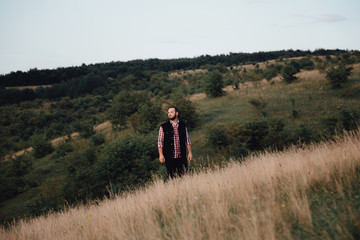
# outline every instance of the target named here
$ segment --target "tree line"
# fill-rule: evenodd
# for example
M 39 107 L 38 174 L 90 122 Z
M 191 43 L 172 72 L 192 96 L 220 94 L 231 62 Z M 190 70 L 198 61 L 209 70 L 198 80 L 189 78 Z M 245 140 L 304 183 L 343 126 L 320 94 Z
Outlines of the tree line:
M 212 56 L 208 55 L 202 55 L 198 57 L 173 59 L 164 60 L 160 59 L 135 60 L 124 62 L 119 61 L 107 63 L 101 63 L 69 67 L 53 69 L 54 70 L 46 69 L 41 70 L 34 68 L 26 72 L 18 71 L 7 74 L 0 75 L 0 87 L 39 85 L 45 85 L 59 83 L 76 78 L 83 77 L 91 73 L 101 74 L 106 78 L 110 77 L 115 78 L 121 75 L 131 75 L 137 76 L 145 71 L 160 71 L 167 72 L 182 69 L 186 70 L 193 69 L 197 69 L 204 65 L 211 65 L 222 64 L 225 66 L 229 66 L 255 62 L 261 62 L 281 58 L 287 58 L 304 56 L 308 55 L 321 56 L 340 54 L 347 51 L 338 49 L 332 50 L 318 49 L 314 51 L 306 50 L 286 50 L 250 53 L 231 53 Z

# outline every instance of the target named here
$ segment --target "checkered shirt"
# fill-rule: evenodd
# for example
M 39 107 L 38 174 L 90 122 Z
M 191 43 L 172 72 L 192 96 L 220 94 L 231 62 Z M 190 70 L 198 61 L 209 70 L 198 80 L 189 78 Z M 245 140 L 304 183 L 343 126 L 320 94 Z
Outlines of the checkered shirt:
M 174 158 L 179 158 L 181 157 L 180 142 L 178 130 L 178 121 L 176 124 L 172 124 L 174 131 Z M 163 148 L 164 144 L 164 132 L 162 127 L 160 126 L 158 138 L 158 148 Z M 191 145 L 191 144 L 187 128 L 185 128 L 186 132 L 186 145 Z

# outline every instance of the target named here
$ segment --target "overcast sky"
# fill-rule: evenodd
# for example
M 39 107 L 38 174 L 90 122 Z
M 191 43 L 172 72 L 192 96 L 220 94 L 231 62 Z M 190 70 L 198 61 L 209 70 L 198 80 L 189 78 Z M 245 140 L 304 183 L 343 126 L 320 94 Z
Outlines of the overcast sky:
M 318 48 L 360 50 L 360 0 L 176 0 L 56 0 L 0 0 L 0 74 L 5 74 L 16 70 L 27 71 L 32 68 L 49 69 L 95 63 L 155 58 L 164 59 L 187 57 L 245 52 L 249 53 L 253 52 L 289 49 L 314 50 Z

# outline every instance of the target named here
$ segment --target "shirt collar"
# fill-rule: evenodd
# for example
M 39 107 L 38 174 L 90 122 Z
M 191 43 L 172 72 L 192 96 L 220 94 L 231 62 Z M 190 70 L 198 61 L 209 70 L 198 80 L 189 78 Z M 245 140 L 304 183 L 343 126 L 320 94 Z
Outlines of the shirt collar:
M 169 122 L 173 125 L 171 126 L 177 126 L 179 122 L 178 118 L 175 123 L 172 123 L 171 121 Z

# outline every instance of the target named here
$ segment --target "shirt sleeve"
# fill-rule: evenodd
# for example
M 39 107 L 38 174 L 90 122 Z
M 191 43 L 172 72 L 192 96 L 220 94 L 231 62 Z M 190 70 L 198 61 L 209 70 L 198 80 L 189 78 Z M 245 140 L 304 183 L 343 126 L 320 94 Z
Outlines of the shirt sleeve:
M 187 128 L 185 128 L 186 132 L 186 145 L 191 145 L 191 143 Z
M 164 132 L 162 127 L 161 125 L 159 129 L 158 142 L 158 148 L 163 148 L 164 142 Z

